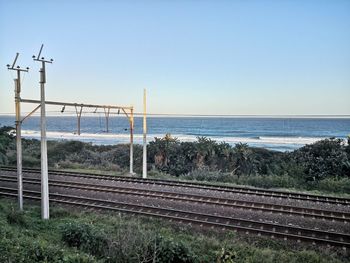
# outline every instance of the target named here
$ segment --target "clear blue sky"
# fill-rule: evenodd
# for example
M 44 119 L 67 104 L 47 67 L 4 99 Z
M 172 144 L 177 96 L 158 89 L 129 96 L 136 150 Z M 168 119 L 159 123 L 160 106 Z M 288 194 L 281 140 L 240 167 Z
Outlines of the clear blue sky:
M 31 56 L 37 53 L 41 43 L 45 44 L 43 55 L 56 61 L 47 67 L 47 99 L 65 101 L 108 104 L 134 105 L 137 111 L 142 111 L 142 92 L 145 87 L 148 91 L 148 111 L 160 113 L 236 114 L 350 114 L 350 1 L 309 1 L 305 0 L 281 1 L 199 1 L 92 1 L 38 1 L 0 0 L 0 113 L 14 112 L 13 76 L 7 70 L 5 65 L 12 62 L 16 52 L 20 52 L 19 65 L 31 67 L 24 80 L 22 98 L 39 98 L 39 65 L 31 60 Z M 23 106 L 23 111 L 28 111 L 32 106 Z

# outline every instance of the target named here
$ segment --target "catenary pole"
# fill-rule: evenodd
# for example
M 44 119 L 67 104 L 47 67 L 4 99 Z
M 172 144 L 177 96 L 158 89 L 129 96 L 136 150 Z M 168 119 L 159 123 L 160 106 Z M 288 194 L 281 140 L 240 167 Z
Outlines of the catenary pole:
M 41 108 L 40 106 L 41 112 L 41 170 L 41 213 L 42 219 L 49 219 L 49 195 L 48 176 L 48 172 L 47 149 L 46 126 L 45 94 L 46 72 L 45 67 L 46 63 L 51 63 L 53 62 L 52 58 L 50 61 L 45 60 L 44 57 L 40 57 L 43 48 L 43 44 L 37 57 L 33 56 L 34 61 L 41 62 L 40 77 L 40 90 L 41 98 L 40 102 Z
M 15 69 L 15 65 L 19 55 L 19 53 L 17 53 L 12 65 L 13 66 L 7 65 L 9 70 L 15 70 L 17 73 L 17 77 L 14 81 L 15 87 L 15 110 L 16 118 L 15 122 L 16 130 L 16 148 L 17 170 L 18 193 L 18 202 L 19 210 L 22 211 L 23 209 L 23 185 L 22 162 L 22 153 L 21 130 L 21 123 L 22 125 L 21 116 L 20 104 L 21 100 L 20 96 L 21 88 L 21 72 L 28 72 L 29 68 L 21 69 L 19 65 Z
M 18 203 L 20 211 L 24 210 L 23 209 L 23 184 L 22 163 L 22 152 L 21 131 L 21 120 L 20 103 L 21 77 L 20 71 L 17 71 L 17 79 L 15 79 L 15 103 L 16 119 L 15 123 L 16 129 L 16 141 L 17 163 L 17 170 L 18 192 Z
M 133 171 L 133 138 L 134 122 L 134 117 L 133 108 L 131 108 L 130 111 L 130 115 L 129 119 L 130 125 L 130 164 L 129 166 L 130 170 L 130 174 L 131 174 L 135 173 Z
M 142 176 L 143 178 L 147 178 L 147 129 L 146 110 L 146 89 L 144 89 L 143 102 L 143 171 Z

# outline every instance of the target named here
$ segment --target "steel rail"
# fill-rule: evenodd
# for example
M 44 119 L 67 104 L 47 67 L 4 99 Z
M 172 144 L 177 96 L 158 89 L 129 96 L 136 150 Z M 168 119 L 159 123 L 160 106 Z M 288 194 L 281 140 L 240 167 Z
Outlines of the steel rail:
M 97 191 L 107 193 L 113 193 L 137 196 L 144 196 L 159 199 L 165 199 L 183 202 L 191 202 L 226 207 L 237 208 L 249 210 L 255 210 L 265 212 L 281 214 L 286 214 L 295 216 L 308 217 L 315 219 L 335 221 L 339 221 L 347 224 L 350 220 L 350 213 L 329 210 L 300 207 L 288 205 L 278 205 L 269 203 L 238 200 L 240 199 L 211 197 L 201 195 L 184 193 L 176 193 L 172 192 L 137 188 L 124 187 L 108 185 L 98 185 L 90 183 L 84 183 L 73 181 L 63 181 L 51 179 L 49 181 L 49 186 L 93 191 Z M 25 177 L 22 183 L 31 184 L 40 184 L 40 178 Z M 0 175 L 0 181 L 17 182 L 17 179 L 13 176 L 8 176 Z
M 341 205 L 350 205 L 350 199 L 346 198 L 310 194 L 263 189 L 259 188 L 254 188 L 235 186 L 222 186 L 203 183 L 187 182 L 173 180 L 153 179 L 145 179 L 132 177 L 108 175 L 104 175 L 89 173 L 83 173 L 66 171 L 50 170 L 49 173 L 55 175 L 60 175 L 85 178 L 129 182 L 133 183 L 148 184 L 169 186 L 178 187 L 183 187 L 206 190 L 212 190 L 224 192 L 244 194 L 247 195 L 254 195 L 266 197 L 290 199 L 323 203 L 327 203 Z M 23 172 L 40 173 L 40 169 L 28 168 L 24 168 Z M 9 171 L 15 171 L 16 167 L 9 167 L 1 166 L 0 170 Z
M 81 206 L 89 208 L 106 210 L 111 211 L 117 211 L 123 213 L 129 213 L 166 219 L 182 223 L 194 224 L 202 226 L 213 227 L 217 227 L 223 230 L 229 229 L 235 231 L 245 232 L 247 234 L 253 233 L 259 235 L 264 235 L 273 238 L 282 238 L 285 240 L 291 240 L 311 242 L 314 244 L 322 244 L 330 246 L 337 246 L 345 249 L 350 248 L 350 235 L 334 232 L 317 230 L 313 229 L 275 224 L 237 218 L 220 216 L 174 209 L 169 209 L 143 205 L 132 204 L 124 202 L 120 202 L 94 198 L 90 198 L 64 194 L 50 193 L 50 201 L 56 203 Z M 17 197 L 17 189 L 5 187 L 0 187 L 0 195 Z M 40 191 L 24 190 L 24 197 L 29 199 L 40 200 Z

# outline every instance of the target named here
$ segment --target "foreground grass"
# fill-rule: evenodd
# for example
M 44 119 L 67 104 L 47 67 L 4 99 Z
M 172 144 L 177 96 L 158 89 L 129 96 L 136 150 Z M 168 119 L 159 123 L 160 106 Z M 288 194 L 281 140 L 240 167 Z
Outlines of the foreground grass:
M 167 222 L 146 218 L 126 216 L 115 214 L 100 214 L 88 212 L 79 212 L 57 207 L 52 207 L 50 220 L 46 221 L 40 220 L 40 208 L 37 204 L 27 205 L 24 213 L 17 212 L 15 208 L 16 204 L 13 199 L 2 198 L 0 202 L 0 262 L 248 262 L 325 262 L 347 262 L 349 258 L 344 251 L 305 246 L 306 247 L 292 248 L 288 244 L 263 238 L 246 239 L 235 235 L 231 232 L 225 233 L 213 231 L 205 231 L 180 225 L 174 225 Z

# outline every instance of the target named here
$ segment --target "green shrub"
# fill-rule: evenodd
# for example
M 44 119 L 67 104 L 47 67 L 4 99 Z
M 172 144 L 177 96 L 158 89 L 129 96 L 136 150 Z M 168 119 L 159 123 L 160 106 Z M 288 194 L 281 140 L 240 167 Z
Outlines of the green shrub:
M 299 183 L 297 179 L 287 175 L 252 175 L 248 176 L 241 176 L 234 181 L 238 184 L 249 185 L 256 187 L 265 188 L 293 188 L 298 187 Z
M 0 165 L 7 165 L 8 163 L 8 159 L 6 155 L 2 152 L 0 150 Z
M 71 215 L 71 214 L 68 210 L 61 207 L 53 207 L 51 208 L 50 209 L 50 217 L 53 218 L 63 218 Z
M 153 232 L 142 228 L 132 222 L 126 223 L 114 222 L 114 229 L 111 229 L 108 236 L 97 228 L 85 223 L 75 222 L 71 222 L 61 225 L 60 230 L 62 236 L 62 240 L 68 245 L 84 251 L 103 259 L 107 262 L 175 262 L 179 263 L 184 262 L 196 262 L 196 258 L 188 245 L 181 241 L 176 242 L 172 239 L 167 238 L 157 235 Z
M 24 263 L 41 262 L 45 263 L 50 262 L 88 263 L 97 262 L 93 256 L 85 255 L 81 253 L 77 253 L 73 254 L 69 253 L 63 249 L 56 245 L 49 244 L 43 240 L 34 240 L 24 237 L 16 239 L 8 239 L 4 238 L 0 240 L 0 262 L 9 262 Z
M 319 181 L 315 187 L 315 189 L 326 192 L 334 192 L 335 190 L 339 193 L 343 193 L 350 194 L 350 178 L 342 178 L 338 179 L 332 178 L 329 178 Z
M 301 180 L 297 178 L 292 177 L 286 174 L 282 175 L 243 175 L 237 176 L 230 173 L 223 173 L 219 171 L 210 171 L 207 169 L 200 169 L 181 176 L 179 178 L 187 180 L 192 180 L 212 182 L 216 182 L 231 183 L 243 185 L 248 185 L 256 187 L 265 188 L 283 188 L 281 187 L 290 188 L 296 188 L 302 184 Z
M 314 251 L 296 251 L 280 250 L 276 250 L 269 248 L 258 248 L 251 246 L 242 245 L 238 245 L 233 247 L 227 248 L 223 248 L 217 259 L 217 263 L 236 263 L 240 262 L 259 263 L 278 263 L 282 262 L 297 263 L 301 262 L 314 263 L 319 263 L 340 262 L 336 259 L 325 258 L 318 254 Z
M 109 258 L 108 262 L 154 262 L 157 245 L 156 240 L 157 235 L 152 231 L 146 229 L 137 221 L 126 222 L 120 221 L 113 222 L 113 229 L 109 233 L 109 244 L 108 251 L 106 251 L 105 257 Z
M 22 160 L 24 168 L 25 167 L 40 167 L 41 162 L 40 159 L 34 156 L 29 155 L 25 154 L 23 156 L 23 160 Z
M 15 224 L 21 226 L 26 226 L 27 224 L 26 220 L 25 219 L 24 212 L 16 210 L 13 206 L 10 211 L 8 213 L 6 217 L 8 223 L 11 224 Z
M 70 254 L 66 255 L 62 258 L 61 262 L 68 263 L 92 263 L 101 262 L 94 257 L 93 256 L 80 253 L 76 253 L 74 254 Z M 101 263 L 103 262 L 102 260 Z
M 2 200 L 1 196 L 0 198 L 0 212 L 4 212 L 7 208 L 3 202 L 1 202 Z
M 235 263 L 235 259 L 237 258 L 237 253 L 235 251 L 231 251 L 224 248 L 223 247 L 217 259 L 217 263 Z
M 319 255 L 316 252 L 312 251 L 302 251 L 298 253 L 296 253 L 295 262 L 302 262 L 315 263 L 328 262 Z
M 75 221 L 63 224 L 60 228 L 63 241 L 72 247 L 76 247 L 92 254 L 93 255 L 99 256 L 103 255 L 105 250 L 107 246 L 107 240 L 105 237 L 106 235 L 102 233 L 99 229 L 95 228 L 88 224 L 76 222 Z
M 175 241 L 171 239 L 167 239 L 160 237 L 161 242 L 160 240 L 159 249 L 157 255 L 157 262 L 164 263 L 162 262 L 175 263 L 184 263 L 195 262 L 197 261 L 195 256 L 188 245 L 185 245 L 182 241 L 176 242 Z
M 36 241 L 29 243 L 31 244 L 27 244 L 27 257 L 31 259 L 36 262 L 56 262 L 60 259 L 63 258 L 63 250 L 60 249 L 56 246 L 47 244 L 47 243 L 42 241 L 38 241 L 34 240 Z
M 11 239 L 3 238 L 0 242 L 0 262 L 43 262 L 46 260 L 45 262 L 57 262 L 60 255 L 60 250 L 56 248 L 53 248 L 44 243 L 41 243 L 37 241 L 30 240 L 27 238 L 21 238 L 23 239 L 15 238 Z
M 304 179 L 307 181 L 317 181 L 331 177 L 343 177 L 350 176 L 350 161 L 346 152 L 345 140 L 340 139 L 331 138 L 329 139 L 322 140 L 312 144 L 307 145 L 296 150 L 290 154 L 294 160 L 298 163 L 300 163 L 304 170 Z
M 181 175 L 179 178 L 187 180 L 207 181 L 210 182 L 221 182 L 234 183 L 235 181 L 231 173 L 223 173 L 219 171 L 209 171 L 209 169 L 203 169 L 198 169 L 184 175 Z

